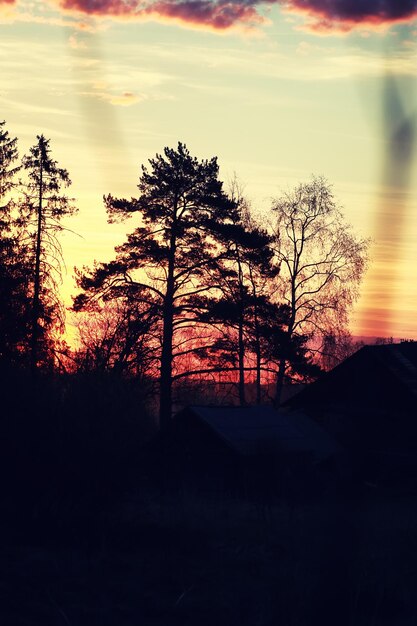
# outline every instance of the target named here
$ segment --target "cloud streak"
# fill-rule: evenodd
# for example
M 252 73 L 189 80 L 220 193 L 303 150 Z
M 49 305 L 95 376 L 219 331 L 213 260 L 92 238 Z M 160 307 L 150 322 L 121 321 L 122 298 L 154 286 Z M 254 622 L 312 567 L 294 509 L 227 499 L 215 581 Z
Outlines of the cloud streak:
M 125 91 L 120 93 L 114 93 L 103 90 L 92 90 L 94 91 L 82 92 L 81 91 L 80 95 L 99 99 L 103 101 L 107 102 L 115 106 L 122 106 L 124 107 L 133 105 L 143 101 L 147 98 L 142 95 L 138 95 L 134 93 L 129 91 Z

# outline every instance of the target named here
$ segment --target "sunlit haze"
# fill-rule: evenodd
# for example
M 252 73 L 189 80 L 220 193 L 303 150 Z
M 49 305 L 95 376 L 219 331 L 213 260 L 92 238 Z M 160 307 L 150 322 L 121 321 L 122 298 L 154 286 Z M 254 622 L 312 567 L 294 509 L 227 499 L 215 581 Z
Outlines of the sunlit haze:
M 62 290 L 68 307 L 76 291 L 72 268 L 110 259 L 114 248 L 134 226 L 135 216 L 125 224 L 107 225 L 102 195 L 135 196 L 141 165 L 166 146 L 176 146 L 180 139 L 198 159 L 218 156 L 222 178 L 226 183 L 236 172 L 255 211 L 267 218 L 272 199 L 316 173 L 329 179 L 346 217 L 358 235 L 373 238 L 370 268 L 362 286 L 360 299 L 352 317 L 351 330 L 354 335 L 417 338 L 417 210 L 415 142 L 417 53 L 417 3 L 397 2 L 381 11 L 377 0 L 360 3 L 363 9 L 349 12 L 342 1 L 334 2 L 335 12 L 332 16 L 325 1 L 255 2 L 140 2 L 124 0 L 0 1 L 0 120 L 5 120 L 10 134 L 18 137 L 21 156 L 41 133 L 50 138 L 53 156 L 70 174 L 80 214 L 65 223 L 69 230 L 62 239 L 67 270 Z

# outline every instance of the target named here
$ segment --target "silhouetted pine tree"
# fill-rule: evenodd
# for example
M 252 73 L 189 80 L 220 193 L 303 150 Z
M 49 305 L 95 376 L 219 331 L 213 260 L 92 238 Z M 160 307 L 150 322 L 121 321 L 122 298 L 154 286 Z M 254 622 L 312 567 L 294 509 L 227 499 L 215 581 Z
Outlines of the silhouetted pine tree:
M 75 299 L 75 308 L 82 309 L 89 299 L 101 296 L 120 297 L 130 294 L 148 305 L 157 320 L 153 334 L 155 345 L 159 342 L 160 424 L 162 428 L 168 424 L 172 409 L 172 386 L 177 374 L 172 370 L 187 356 L 198 354 L 199 346 L 195 344 L 201 312 L 206 310 L 207 299 L 216 286 L 211 276 L 225 252 L 225 226 L 240 220 L 236 203 L 225 194 L 218 176 L 219 169 L 216 158 L 200 161 L 191 155 L 184 144 L 179 143 L 177 149 L 165 148 L 164 153 L 149 161 L 149 168 L 143 166 L 138 186 L 139 197 L 130 199 L 117 199 L 110 195 L 104 198 L 110 221 L 124 219 L 137 213 L 139 223 L 123 245 L 116 248 L 117 256 L 113 262 L 99 265 L 79 277 L 79 285 L 85 292 Z
M 28 252 L 22 232 L 22 227 L 13 197 L 13 193 L 18 183 L 16 177 L 19 171 L 17 139 L 11 137 L 5 127 L 5 122 L 0 122 L 0 361 L 7 366 L 24 364 L 27 354 L 29 331 L 30 296 L 29 271 L 27 256 Z
M 64 229 L 61 223 L 62 218 L 73 215 L 77 210 L 73 204 L 73 199 L 68 198 L 61 190 L 72 184 L 67 170 L 59 167 L 57 162 L 51 156 L 50 140 L 38 134 L 36 142 L 23 159 L 23 167 L 27 174 L 27 181 L 23 188 L 23 198 L 20 204 L 22 220 L 31 242 L 32 249 L 31 260 L 33 291 L 31 313 L 31 369 L 34 374 L 39 365 L 51 362 L 52 346 L 52 328 L 63 328 L 63 310 L 58 291 L 58 287 L 61 280 L 62 262 L 62 254 L 58 236 Z

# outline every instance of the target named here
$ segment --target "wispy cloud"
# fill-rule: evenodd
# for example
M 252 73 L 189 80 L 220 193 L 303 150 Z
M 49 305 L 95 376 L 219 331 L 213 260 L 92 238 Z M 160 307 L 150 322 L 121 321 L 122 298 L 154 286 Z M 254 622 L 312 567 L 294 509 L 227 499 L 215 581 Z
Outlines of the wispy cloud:
M 417 76 L 415 57 L 417 50 L 417 43 L 412 47 L 400 48 L 387 58 L 381 59 L 380 49 L 366 49 L 358 45 L 345 46 L 331 45 L 326 41 L 326 45 L 319 45 L 322 41 L 318 40 L 316 44 L 302 40 L 295 48 L 288 49 L 278 44 L 259 49 L 236 47 L 227 45 L 218 47 L 215 51 L 210 47 L 184 45 L 170 51 L 172 67 L 186 68 L 192 65 L 202 68 L 212 68 L 222 90 L 231 91 L 235 90 L 235 85 L 229 81 L 230 77 L 248 76 L 311 82 L 349 79 L 353 77 L 384 77 L 387 70 L 397 75 Z M 213 83 L 195 81 L 191 86 L 209 90 L 213 88 Z M 155 57 L 159 52 L 153 48 L 147 51 L 143 48 L 143 55 L 147 53 Z M 168 51 L 164 50 L 165 59 L 169 58 Z M 254 94 L 246 94 L 246 99 Z M 178 76 L 177 81 L 182 79 Z
M 75 116 L 74 112 L 68 109 L 62 109 L 55 107 L 51 107 L 34 104 L 25 103 L 18 101 L 5 98 L 4 97 L 3 102 L 14 107 L 15 109 L 19 109 L 23 111 L 27 111 L 28 113 L 32 113 L 54 116 Z
M 91 91 L 81 92 L 79 95 L 98 99 L 111 104 L 115 106 L 122 106 L 124 107 L 133 105 L 143 101 L 147 99 L 145 95 L 140 95 L 129 91 L 125 91 L 120 93 L 116 93 L 104 90 L 97 89 Z

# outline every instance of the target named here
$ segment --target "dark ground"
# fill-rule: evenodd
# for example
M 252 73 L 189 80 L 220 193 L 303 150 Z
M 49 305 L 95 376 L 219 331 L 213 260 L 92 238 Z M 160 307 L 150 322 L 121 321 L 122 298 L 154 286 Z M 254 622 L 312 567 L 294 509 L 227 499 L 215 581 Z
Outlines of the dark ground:
M 282 625 L 417 625 L 417 506 L 415 496 L 363 492 L 362 496 L 325 499 L 307 504 L 282 502 L 270 507 L 241 501 L 181 492 L 162 495 L 145 487 L 127 495 L 117 508 L 92 519 L 74 519 L 73 524 L 65 524 L 56 509 L 55 527 L 48 530 L 45 523 L 26 530 L 2 531 L 0 577 L 1 623 L 10 626 L 57 626 L 61 624 L 77 626 L 180 625 L 199 626 L 239 624 L 243 626 Z
M 383 626 L 417 626 L 417 490 L 404 484 L 367 486 L 361 480 L 348 488 L 335 485 L 315 493 L 291 491 L 270 501 L 253 493 L 250 499 L 229 490 L 210 489 L 206 479 L 204 490 L 196 479 L 186 486 L 180 481 L 162 482 L 154 477 L 156 467 L 166 462 L 165 474 L 171 474 L 166 456 L 142 455 L 143 443 L 149 436 L 150 428 L 145 410 L 138 409 L 138 390 L 103 380 L 48 381 L 34 396 L 28 383 L 18 377 L 11 384 L 3 376 L 0 446 L 1 507 L 0 514 L 0 626 L 13 626 Z

